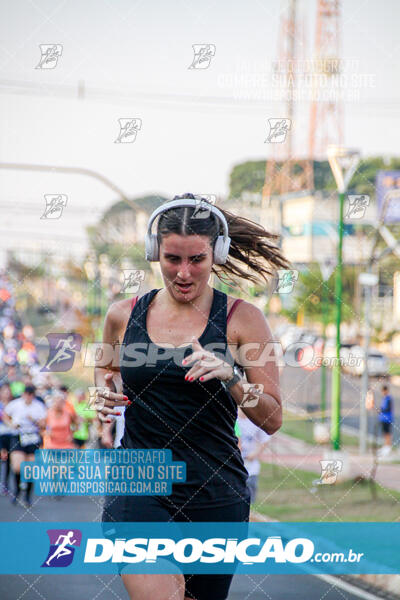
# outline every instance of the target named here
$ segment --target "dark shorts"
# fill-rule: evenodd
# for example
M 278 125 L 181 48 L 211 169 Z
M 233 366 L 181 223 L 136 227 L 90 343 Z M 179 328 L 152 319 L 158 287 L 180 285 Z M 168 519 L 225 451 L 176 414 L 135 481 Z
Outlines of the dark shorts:
M 0 436 L 0 449 L 4 449 L 8 451 L 9 453 L 12 448 L 13 442 L 13 437 L 15 443 L 15 437 L 17 437 L 10 434 L 3 434 L 1 435 Z
M 10 452 L 14 451 L 18 451 L 23 452 L 26 454 L 34 454 L 36 450 L 40 449 L 42 445 L 42 440 L 40 436 L 39 437 L 40 442 L 32 444 L 27 444 L 25 445 L 21 444 L 20 436 L 17 435 L 12 437 Z
M 392 429 L 392 424 L 387 422 L 381 422 L 382 430 L 385 433 L 391 433 Z
M 250 503 L 250 496 L 247 489 L 244 499 L 231 505 L 212 508 L 197 506 L 186 506 L 180 511 L 164 504 L 158 497 L 150 496 L 106 496 L 102 518 L 103 522 L 227 522 L 245 522 L 249 521 Z M 184 574 L 186 588 L 185 595 L 196 600 L 223 600 L 227 598 L 233 574 L 198 574 L 192 575 Z M 106 529 L 103 525 L 104 535 L 107 536 Z
M 75 438 L 73 438 L 73 442 L 77 447 L 81 448 L 86 444 L 88 440 L 84 440 Z

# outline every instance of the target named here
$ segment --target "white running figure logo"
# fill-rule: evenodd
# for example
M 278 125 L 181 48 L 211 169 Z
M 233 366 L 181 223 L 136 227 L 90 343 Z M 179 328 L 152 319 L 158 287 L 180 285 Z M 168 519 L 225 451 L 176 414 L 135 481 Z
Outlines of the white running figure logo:
M 66 555 L 71 554 L 71 550 L 65 546 L 72 545 L 78 541 L 76 540 L 70 539 L 74 535 L 73 531 L 69 531 L 68 534 L 64 535 L 61 534 L 58 538 L 56 542 L 58 546 L 56 550 L 53 554 L 45 563 L 49 566 L 52 560 L 57 557 L 59 558 Z M 60 543 L 61 538 L 63 541 Z
M 48 370 L 50 366 L 54 361 L 60 362 L 58 361 L 69 359 L 72 357 L 66 350 L 72 350 L 74 353 L 77 347 L 73 344 L 74 336 L 69 334 L 68 338 L 59 340 L 56 346 L 56 350 L 62 343 L 62 346 L 57 352 L 53 358 L 46 366 Z

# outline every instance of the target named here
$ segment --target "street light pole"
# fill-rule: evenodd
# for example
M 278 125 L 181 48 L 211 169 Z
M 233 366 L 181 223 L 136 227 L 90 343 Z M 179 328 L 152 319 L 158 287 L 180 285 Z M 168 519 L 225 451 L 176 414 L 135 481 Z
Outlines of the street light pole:
M 328 146 L 328 160 L 334 176 L 339 194 L 338 246 L 335 279 L 336 313 L 336 360 L 333 365 L 332 376 L 331 424 L 331 437 L 332 445 L 334 450 L 340 450 L 340 432 L 341 376 L 340 353 L 341 340 L 340 336 L 342 293 L 342 254 L 343 232 L 343 215 L 344 199 L 347 187 L 356 169 L 359 162 L 359 152 L 335 146 Z M 345 167 L 347 163 L 347 169 L 344 174 Z
M 321 421 L 324 424 L 326 420 L 326 367 L 324 359 L 326 343 L 326 329 L 328 321 L 327 316 L 327 296 L 328 296 L 326 288 L 327 283 L 324 279 L 322 286 L 322 326 L 323 324 L 322 337 L 323 340 L 322 345 L 322 352 L 321 375 L 321 397 L 320 401 Z
M 322 287 L 322 324 L 323 328 L 322 335 L 323 342 L 322 343 L 322 358 L 325 354 L 326 338 L 326 329 L 328 322 L 328 282 L 333 271 L 334 267 L 333 261 L 325 257 L 325 260 L 320 260 L 320 268 L 323 280 Z M 321 422 L 325 424 L 326 418 L 326 366 L 324 360 L 322 360 L 321 369 Z
M 340 450 L 340 404 L 341 400 L 340 379 L 341 375 L 340 354 L 341 341 L 340 336 L 341 315 L 342 295 L 342 254 L 343 232 L 343 219 L 344 191 L 339 193 L 339 212 L 338 235 L 339 239 L 338 244 L 337 265 L 335 275 L 336 320 L 336 361 L 334 362 L 332 376 L 332 424 L 331 432 L 333 448 L 336 450 Z

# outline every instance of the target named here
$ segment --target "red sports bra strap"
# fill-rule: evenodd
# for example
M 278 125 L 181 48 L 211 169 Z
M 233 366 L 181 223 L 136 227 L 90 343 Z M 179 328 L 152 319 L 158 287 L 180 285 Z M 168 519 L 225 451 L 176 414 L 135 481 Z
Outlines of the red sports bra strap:
M 138 296 L 137 296 L 133 298 L 132 299 L 131 305 L 131 309 L 132 311 L 138 299 Z
M 229 314 L 228 312 L 227 323 L 228 323 L 234 311 L 238 305 L 238 304 L 244 300 L 241 299 L 236 299 L 230 309 Z

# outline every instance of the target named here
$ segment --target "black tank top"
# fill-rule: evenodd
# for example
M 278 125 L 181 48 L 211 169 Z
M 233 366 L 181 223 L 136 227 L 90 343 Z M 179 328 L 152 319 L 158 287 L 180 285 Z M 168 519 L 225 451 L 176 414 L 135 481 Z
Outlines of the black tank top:
M 173 484 L 173 491 L 171 496 L 158 496 L 159 500 L 167 504 L 212 507 L 227 505 L 247 499 L 246 482 L 248 475 L 243 462 L 234 428 L 237 415 L 237 404 L 217 378 L 204 382 L 186 382 L 183 377 L 193 365 L 181 366 L 182 359 L 193 352 L 191 345 L 167 349 L 152 342 L 147 332 L 146 322 L 147 310 L 158 289 L 153 289 L 138 300 L 131 313 L 127 326 L 120 355 L 120 368 L 124 392 L 133 403 L 125 411 L 125 428 L 121 444 L 122 448 L 140 448 L 171 449 L 173 461 L 186 461 L 186 479 L 184 483 Z M 234 361 L 227 345 L 226 332 L 227 324 L 227 295 L 213 288 L 213 300 L 207 325 L 199 339 L 200 344 L 233 365 Z M 161 358 L 166 351 L 165 360 Z

